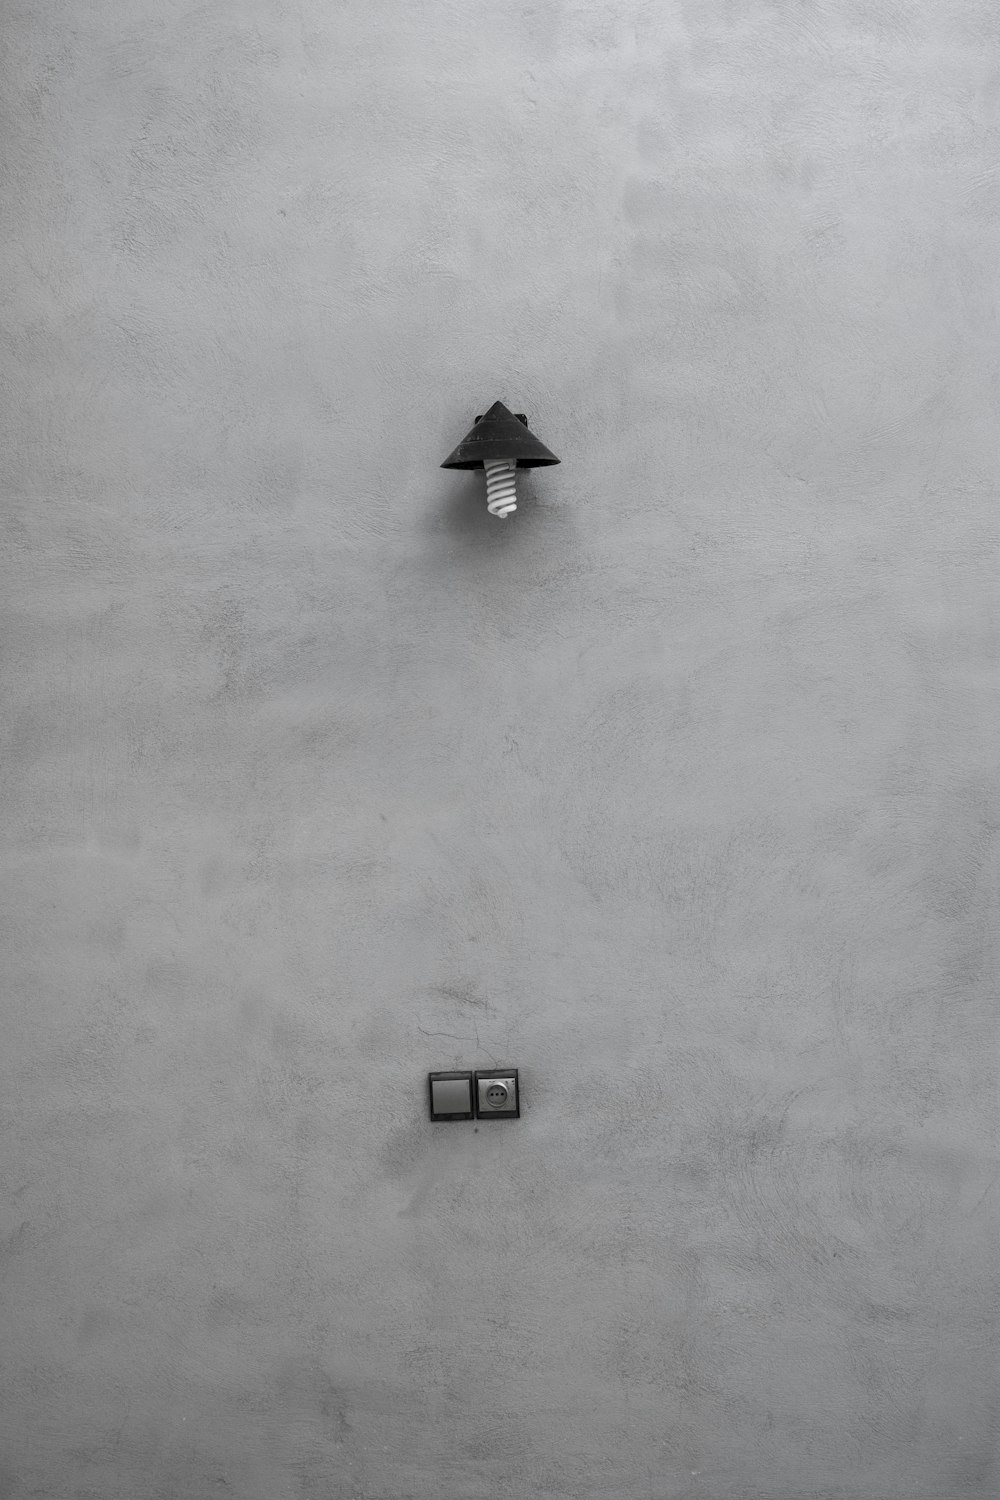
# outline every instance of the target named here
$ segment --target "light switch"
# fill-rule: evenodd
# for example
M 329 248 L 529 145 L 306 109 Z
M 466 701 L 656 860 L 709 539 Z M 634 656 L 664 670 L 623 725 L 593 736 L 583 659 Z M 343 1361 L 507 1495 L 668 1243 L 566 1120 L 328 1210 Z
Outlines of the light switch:
M 475 1079 L 477 1108 L 476 1115 L 478 1119 L 495 1118 L 520 1118 L 519 1099 L 518 1069 L 495 1070 L 488 1072 L 476 1072 Z
M 430 1109 L 431 1119 L 436 1121 L 453 1120 L 469 1120 L 474 1118 L 473 1103 L 473 1085 L 472 1074 L 467 1072 L 429 1073 Z

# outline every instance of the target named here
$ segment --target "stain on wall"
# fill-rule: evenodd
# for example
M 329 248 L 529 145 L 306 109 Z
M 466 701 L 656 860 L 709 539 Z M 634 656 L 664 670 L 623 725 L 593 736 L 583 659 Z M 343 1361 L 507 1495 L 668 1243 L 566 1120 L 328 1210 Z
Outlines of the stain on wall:
M 944 3 L 515 0 L 515 4 L 12 0 L 4 18 L 2 169 L 8 213 L 3 344 L 4 776 L 0 1479 L 2 1500 L 495 1500 L 972 1500 L 997 1494 L 997 467 L 1000 31 L 993 3 Z M 438 469 L 477 411 L 498 397 L 527 415 L 562 466 L 525 475 L 515 520 L 487 516 L 480 477 Z M 429 1068 L 520 1067 L 524 1117 L 500 1128 L 430 1126 L 423 1092 Z

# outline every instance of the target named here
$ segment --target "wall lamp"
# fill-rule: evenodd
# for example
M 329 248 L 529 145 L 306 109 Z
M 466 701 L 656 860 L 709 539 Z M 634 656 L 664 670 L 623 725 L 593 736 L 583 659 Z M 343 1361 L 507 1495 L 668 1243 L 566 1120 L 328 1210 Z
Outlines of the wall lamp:
M 482 467 L 486 470 L 487 507 L 491 515 L 504 519 L 516 510 L 515 469 L 557 464 L 561 461 L 530 432 L 526 415 L 510 411 L 498 400 L 486 413 L 475 417 L 474 426 L 442 464 L 443 469 L 474 469 Z

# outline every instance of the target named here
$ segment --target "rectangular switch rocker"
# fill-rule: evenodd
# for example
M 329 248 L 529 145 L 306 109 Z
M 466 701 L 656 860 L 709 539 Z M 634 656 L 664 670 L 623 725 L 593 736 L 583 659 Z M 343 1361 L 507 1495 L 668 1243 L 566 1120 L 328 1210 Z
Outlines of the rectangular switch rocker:
M 429 1074 L 430 1116 L 432 1121 L 451 1121 L 470 1120 L 474 1118 L 473 1101 L 472 1074 L 468 1072 L 439 1072 Z

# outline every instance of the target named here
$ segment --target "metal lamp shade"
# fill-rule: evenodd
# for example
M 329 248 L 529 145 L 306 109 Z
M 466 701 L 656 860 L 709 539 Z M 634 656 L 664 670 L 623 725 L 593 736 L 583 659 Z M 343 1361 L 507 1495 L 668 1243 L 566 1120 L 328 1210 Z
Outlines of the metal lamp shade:
M 503 460 L 514 461 L 519 469 L 557 464 L 561 461 L 529 431 L 525 415 L 511 413 L 499 400 L 485 414 L 477 419 L 474 426 L 443 463 L 440 467 L 456 469 L 473 469 L 483 466 L 486 461 Z

